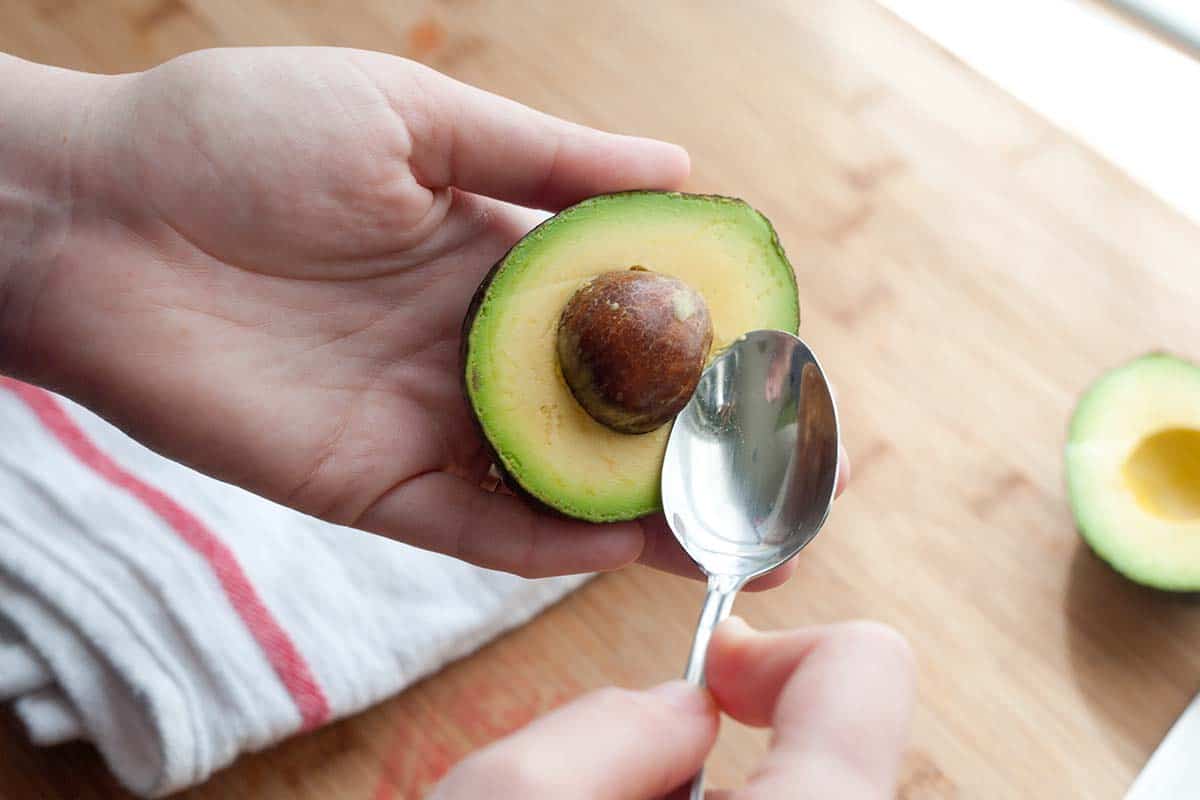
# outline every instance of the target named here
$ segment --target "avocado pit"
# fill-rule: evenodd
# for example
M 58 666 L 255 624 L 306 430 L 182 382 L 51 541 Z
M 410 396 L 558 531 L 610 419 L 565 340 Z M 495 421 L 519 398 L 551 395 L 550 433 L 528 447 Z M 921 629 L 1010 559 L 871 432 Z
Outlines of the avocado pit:
M 681 280 L 637 267 L 601 273 L 578 289 L 565 305 L 557 329 L 557 354 L 563 378 L 580 406 L 598 422 L 620 433 L 637 434 L 653 431 L 672 419 L 686 404 L 695 389 L 708 356 L 713 334 L 709 311 L 703 297 Z

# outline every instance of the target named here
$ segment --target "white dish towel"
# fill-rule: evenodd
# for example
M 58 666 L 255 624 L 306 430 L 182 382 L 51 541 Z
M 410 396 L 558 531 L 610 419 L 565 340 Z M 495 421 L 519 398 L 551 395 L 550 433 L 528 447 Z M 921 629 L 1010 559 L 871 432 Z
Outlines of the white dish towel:
M 31 739 L 43 745 L 81 737 L 94 743 L 118 779 L 135 794 L 154 798 L 197 783 L 238 756 L 372 705 L 532 616 L 585 581 L 586 576 L 530 581 L 490 571 L 307 517 L 160 457 L 80 406 L 36 388 L 0 377 L 0 699 L 11 700 Z

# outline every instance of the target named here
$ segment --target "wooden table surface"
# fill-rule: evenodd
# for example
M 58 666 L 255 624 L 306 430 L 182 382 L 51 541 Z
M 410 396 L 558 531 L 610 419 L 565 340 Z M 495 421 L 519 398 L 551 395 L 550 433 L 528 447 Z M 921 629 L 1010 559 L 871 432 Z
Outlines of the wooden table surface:
M 1200 680 L 1200 610 L 1195 601 L 1137 588 L 1114 575 L 1079 544 L 1064 498 L 1061 449 L 1072 402 L 1101 370 L 1154 347 L 1200 358 L 1200 232 L 1094 156 L 867 0 L 597 2 L 224 0 L 0 0 L 0 50 L 61 65 L 109 72 L 146 67 L 179 52 L 212 45 L 323 43 L 403 53 L 475 84 L 584 123 L 667 138 L 689 147 L 695 166 L 689 189 L 741 195 L 772 217 L 799 273 L 804 334 L 837 384 L 855 480 L 822 534 L 803 555 L 798 577 L 781 590 L 739 599 L 738 611 L 759 627 L 789 626 L 866 616 L 890 622 L 910 637 L 920 660 L 920 703 L 900 797 L 1119 797 Z M 186 798 L 415 798 L 461 755 L 585 689 L 612 683 L 636 687 L 675 676 L 682 666 L 701 594 L 699 585 L 636 568 L 598 579 L 533 623 L 373 710 L 241 760 Z M 0 725 L 0 794 L 5 798 L 124 798 L 87 745 L 33 749 L 10 719 Z M 717 783 L 735 782 L 755 764 L 766 736 L 728 723 L 710 773 Z

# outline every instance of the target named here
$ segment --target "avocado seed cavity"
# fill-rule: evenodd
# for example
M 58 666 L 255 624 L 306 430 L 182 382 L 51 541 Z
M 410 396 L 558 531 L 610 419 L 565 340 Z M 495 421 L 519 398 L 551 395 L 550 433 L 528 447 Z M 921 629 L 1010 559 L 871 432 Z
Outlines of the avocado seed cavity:
M 593 419 L 618 432 L 633 434 L 651 432 L 672 419 L 686 404 L 695 389 L 709 353 L 713 334 L 709 312 L 703 297 L 681 280 L 637 267 L 600 274 L 583 285 L 567 302 L 557 328 L 557 352 L 562 374 L 574 397 Z

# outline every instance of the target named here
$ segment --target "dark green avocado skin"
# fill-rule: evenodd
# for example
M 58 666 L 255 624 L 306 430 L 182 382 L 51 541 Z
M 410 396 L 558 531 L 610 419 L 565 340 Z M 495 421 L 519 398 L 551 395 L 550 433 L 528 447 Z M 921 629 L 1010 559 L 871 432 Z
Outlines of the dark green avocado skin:
M 470 377 L 467 373 L 471 329 L 495 278 L 516 246 L 527 237 L 534 234 L 542 227 L 554 220 L 553 215 L 540 223 L 515 242 L 487 272 L 476 289 L 468 305 L 460 331 L 460 370 L 462 390 L 467 401 L 475 428 L 505 486 L 515 495 L 538 511 L 564 519 L 571 519 L 568 515 L 542 501 L 521 484 L 517 478 L 507 471 L 494 445 L 488 437 L 470 400 L 468 385 Z M 681 195 L 680 191 L 632 190 L 596 196 L 584 199 L 562 211 L 601 197 L 640 195 Z M 718 201 L 744 203 L 740 198 L 715 194 L 693 194 L 689 196 Z M 773 225 L 763 216 L 771 230 L 772 245 L 783 255 L 783 249 Z

